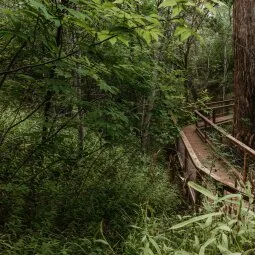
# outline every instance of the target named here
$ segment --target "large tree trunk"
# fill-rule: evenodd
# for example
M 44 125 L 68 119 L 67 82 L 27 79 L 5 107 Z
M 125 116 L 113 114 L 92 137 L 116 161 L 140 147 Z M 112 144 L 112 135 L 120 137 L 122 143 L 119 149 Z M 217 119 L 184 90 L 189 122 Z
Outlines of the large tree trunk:
M 233 133 L 236 137 L 254 148 L 255 148 L 254 138 L 255 130 L 255 0 L 235 0 L 234 3 L 233 15 L 234 25 L 234 56 L 235 60 L 234 81 L 235 104 L 234 117 L 234 124 Z

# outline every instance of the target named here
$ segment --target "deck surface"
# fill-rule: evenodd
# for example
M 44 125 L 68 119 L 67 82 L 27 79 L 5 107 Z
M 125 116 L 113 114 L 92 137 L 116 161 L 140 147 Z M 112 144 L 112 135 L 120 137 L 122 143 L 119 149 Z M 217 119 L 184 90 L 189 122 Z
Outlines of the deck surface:
M 217 176 L 217 179 L 220 179 L 222 183 L 224 183 L 230 186 L 235 187 L 235 182 L 236 178 L 232 170 L 223 160 L 219 158 L 207 143 L 202 140 L 196 131 L 196 126 L 194 125 L 191 125 L 184 127 L 182 131 L 183 131 L 194 151 L 197 157 L 204 166 L 209 169 L 214 176 Z

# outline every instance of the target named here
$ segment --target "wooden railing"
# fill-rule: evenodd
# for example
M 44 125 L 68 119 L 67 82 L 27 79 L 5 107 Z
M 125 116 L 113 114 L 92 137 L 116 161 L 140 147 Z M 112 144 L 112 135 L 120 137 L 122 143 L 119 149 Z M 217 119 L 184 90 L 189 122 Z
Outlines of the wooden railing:
M 228 100 L 216 101 L 206 103 L 207 106 L 210 107 L 214 107 L 223 106 L 228 104 L 232 104 L 234 103 L 234 99 L 226 99 Z
M 212 145 L 214 143 L 208 135 L 206 131 L 210 128 L 220 136 L 220 142 L 227 144 L 234 147 L 238 155 L 243 155 L 243 161 L 241 166 L 243 182 L 246 182 L 249 170 L 249 166 L 248 161 L 251 160 L 255 162 L 255 151 L 228 133 L 222 128 L 217 124 L 231 120 L 232 116 L 230 114 L 229 118 L 226 117 L 231 111 L 233 104 L 224 104 L 226 105 L 217 106 L 212 108 L 212 115 L 211 119 L 204 115 L 204 114 L 197 110 L 195 112 L 197 118 L 196 125 L 196 129 L 198 133 L 204 141 Z M 224 109 L 225 114 L 225 118 L 220 119 L 220 118 L 217 119 L 216 115 L 216 111 Z
M 248 161 L 255 160 L 255 151 L 228 133 L 222 128 L 218 125 L 220 124 L 232 121 L 233 117 L 233 100 L 227 100 L 225 101 L 214 102 L 208 104 L 209 111 L 203 112 L 196 110 L 195 114 L 197 118 L 196 123 L 196 131 L 204 141 L 213 146 L 213 141 L 207 133 L 208 129 L 210 128 L 220 136 L 220 142 L 225 143 L 229 145 L 234 147 L 240 155 L 243 154 L 243 160 L 241 168 L 243 173 L 239 173 L 244 183 L 246 182 L 249 170 L 249 166 Z M 242 187 L 232 184 L 234 182 L 222 181 L 220 177 L 213 173 L 212 173 L 211 169 L 206 168 L 199 160 L 184 132 L 180 130 L 180 137 L 177 145 L 178 155 L 180 162 L 184 162 L 182 166 L 188 180 L 197 180 L 199 174 L 203 175 L 207 177 L 210 176 L 210 178 L 221 185 L 223 190 L 228 192 L 235 193 L 241 193 L 245 199 L 249 200 L 249 195 L 244 192 Z M 196 193 L 189 187 L 189 192 L 194 203 L 196 202 Z
M 226 122 L 232 119 L 233 113 L 234 102 L 233 99 L 229 99 L 229 100 L 215 102 L 211 102 L 206 104 L 209 109 L 211 120 L 212 118 L 213 123 L 216 123 L 216 119 L 222 117 L 228 116 L 230 117 L 229 119 L 225 121 Z M 224 122 L 223 120 L 222 122 L 220 118 L 217 123 Z M 204 114 L 204 116 L 208 116 L 208 114 Z
M 214 181 L 222 186 L 222 192 L 226 191 L 232 193 L 240 193 L 244 196 L 243 197 L 248 199 L 250 197 L 249 196 L 239 189 L 233 185 L 233 183 L 225 181 L 222 181 L 222 179 L 214 173 L 208 168 L 203 165 L 198 158 L 184 132 L 180 130 L 180 137 L 178 140 L 177 148 L 179 160 L 181 162 L 183 162 L 182 168 L 183 168 L 186 175 L 183 180 L 185 186 L 187 181 L 197 181 L 200 175 L 201 175 L 207 178 L 210 177 L 210 179 Z M 197 196 L 195 191 L 192 188 L 188 187 L 189 191 L 189 193 L 194 204 L 195 204 L 197 200 Z

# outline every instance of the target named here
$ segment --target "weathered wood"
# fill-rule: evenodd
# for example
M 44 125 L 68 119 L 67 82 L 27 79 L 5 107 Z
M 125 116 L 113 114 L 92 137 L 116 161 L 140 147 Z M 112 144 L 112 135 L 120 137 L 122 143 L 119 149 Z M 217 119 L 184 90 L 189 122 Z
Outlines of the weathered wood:
M 242 151 L 248 153 L 254 160 L 255 158 L 255 150 L 251 149 L 250 147 L 243 143 L 238 140 L 231 135 L 227 133 L 224 129 L 220 127 L 215 124 L 209 119 L 203 115 L 198 111 L 196 110 L 195 112 L 197 116 L 198 116 L 206 123 L 212 127 L 221 134 L 225 137 L 231 142 L 235 145 Z
M 199 159 L 197 158 L 196 154 L 193 149 L 186 136 L 183 131 L 180 131 L 180 133 L 181 137 L 178 139 L 182 139 L 188 154 L 194 166 L 199 172 L 211 177 L 215 181 L 220 183 L 223 185 L 224 189 L 230 192 L 235 193 L 241 193 L 244 197 L 248 197 L 249 196 L 237 188 L 235 188 L 233 184 L 231 182 L 223 181 L 214 173 L 211 172 L 211 170 L 203 166 Z
M 216 111 L 214 110 L 212 110 L 212 116 L 213 122 L 215 125 L 216 121 Z
M 221 184 L 224 190 L 228 192 L 234 193 L 238 193 L 242 194 L 247 201 L 249 199 L 249 195 L 243 192 L 241 186 L 237 187 L 237 183 L 233 181 L 237 179 L 237 177 L 230 181 L 225 178 L 225 179 L 213 172 L 202 164 L 196 154 L 184 132 L 180 129 L 180 139 L 179 137 L 180 142 L 177 144 L 182 144 L 182 151 L 183 157 L 180 155 L 178 155 L 179 160 L 183 169 L 185 169 L 186 174 L 189 174 L 190 167 L 194 170 L 195 168 L 195 175 L 200 174 L 209 177 L 217 183 Z M 240 150 L 244 152 L 247 156 L 251 158 L 255 158 L 255 151 L 250 148 L 232 136 L 228 134 L 225 130 L 215 124 L 217 124 L 217 117 L 215 117 L 215 123 L 198 111 L 194 111 L 200 121 L 196 121 L 196 125 L 195 129 L 199 135 L 203 140 L 211 142 L 207 136 L 203 129 L 210 127 L 214 128 L 219 133 L 222 138 L 230 142 Z M 196 203 L 196 197 L 193 189 L 188 188 L 191 197 L 194 203 Z M 173 115 L 172 118 L 176 124 L 176 120 Z M 247 158 L 244 161 L 245 164 L 247 164 Z M 225 107 L 221 107 L 222 110 Z M 203 124 L 201 127 L 201 122 Z M 238 174 L 238 179 L 240 176 Z M 230 107 L 230 105 L 227 106 Z
M 248 167 L 248 157 L 247 153 L 244 153 L 244 157 L 243 170 L 243 182 L 246 183 L 247 179 L 249 165 Z
M 232 102 L 234 101 L 234 99 L 230 99 L 228 100 L 218 101 L 206 103 L 207 106 L 220 105 Z
M 196 128 L 196 130 L 201 139 L 205 142 L 206 142 L 206 139 L 203 132 L 202 132 L 200 128 Z
M 221 106 L 210 107 L 210 109 L 215 110 L 225 109 L 229 108 L 233 108 L 234 104 L 230 104 Z

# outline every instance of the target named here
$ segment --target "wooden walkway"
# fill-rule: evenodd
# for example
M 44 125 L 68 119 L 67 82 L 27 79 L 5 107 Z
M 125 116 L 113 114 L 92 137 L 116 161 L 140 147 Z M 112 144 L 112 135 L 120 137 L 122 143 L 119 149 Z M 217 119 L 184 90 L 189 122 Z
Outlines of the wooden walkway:
M 202 140 L 196 131 L 196 129 L 195 125 L 189 125 L 184 128 L 183 131 L 190 144 L 194 151 L 196 156 L 203 166 L 209 170 L 210 171 L 209 175 L 216 180 L 219 180 L 225 184 L 231 186 L 231 187 L 235 187 L 235 177 L 231 171 L 231 169 L 223 160 L 218 157 L 208 145 L 208 144 L 203 141 Z
M 198 118 L 196 124 L 185 126 L 180 132 L 180 137 L 178 140 L 177 148 L 179 160 L 181 165 L 184 170 L 184 182 L 202 180 L 210 180 L 223 187 L 223 191 L 234 193 L 241 193 L 246 197 L 248 196 L 240 183 L 247 181 L 248 172 L 249 168 L 247 162 L 252 159 L 255 160 L 255 151 L 234 138 L 220 127 L 219 124 L 231 121 L 232 115 L 230 110 L 233 106 L 228 99 L 228 101 L 223 101 L 218 107 L 215 102 L 213 104 L 211 117 L 207 117 L 197 110 L 196 114 Z M 216 154 L 212 147 L 212 141 L 207 137 L 206 130 L 208 127 L 212 128 L 217 132 L 236 148 L 244 155 L 243 172 L 241 172 L 235 168 L 223 158 Z M 196 192 L 187 186 L 193 202 L 196 203 Z

